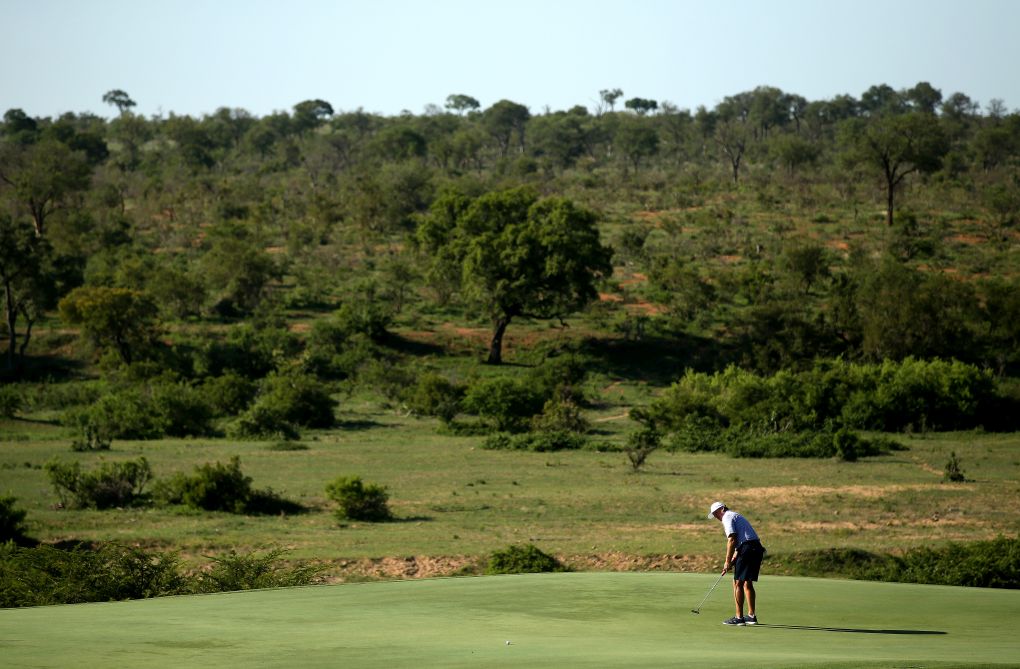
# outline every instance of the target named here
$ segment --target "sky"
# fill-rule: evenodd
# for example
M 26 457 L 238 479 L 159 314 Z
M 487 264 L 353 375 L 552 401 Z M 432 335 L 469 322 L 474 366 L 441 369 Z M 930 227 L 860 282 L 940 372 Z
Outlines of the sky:
M 767 84 L 815 101 L 846 93 L 857 97 L 875 83 L 903 90 L 925 80 L 947 96 L 961 91 L 984 107 L 995 97 L 1011 111 L 1020 107 L 1020 0 L 787 0 L 778 3 L 747 0 L 189 0 L 0 0 L 0 112 L 18 107 L 34 118 L 86 112 L 109 118 L 117 112 L 101 98 L 113 88 L 127 92 L 140 115 L 206 115 L 224 107 L 244 109 L 257 116 L 288 110 L 302 100 L 323 99 L 337 112 L 358 110 L 385 115 L 422 114 L 430 104 L 442 107 L 450 94 L 471 95 L 485 108 L 504 98 L 525 105 L 535 114 L 582 105 L 594 110 L 603 89 L 622 89 L 621 102 L 636 96 L 693 110 L 702 105 L 712 108 L 725 97 Z

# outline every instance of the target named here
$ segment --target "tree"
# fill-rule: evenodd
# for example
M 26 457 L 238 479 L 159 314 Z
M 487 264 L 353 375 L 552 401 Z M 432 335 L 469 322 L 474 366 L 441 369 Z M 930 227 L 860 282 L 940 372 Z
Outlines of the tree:
M 638 170 L 642 159 L 653 156 L 658 153 L 659 139 L 657 131 L 647 121 L 631 117 L 624 117 L 621 122 L 616 134 L 616 145 L 619 151 L 635 169 Z
M 747 148 L 750 133 L 746 123 L 735 119 L 719 122 L 715 127 L 715 142 L 719 146 L 731 167 L 734 185 L 739 182 L 739 171 L 741 163 Z
M 611 249 L 601 244 L 594 214 L 563 198 L 540 199 L 529 189 L 519 188 L 485 194 L 473 200 L 454 193 L 439 197 L 418 230 L 419 245 L 432 256 L 432 272 L 449 277 L 459 273 L 459 288 L 470 303 L 485 311 L 494 326 L 488 357 L 489 364 L 501 364 L 503 335 L 515 317 L 547 319 L 566 316 L 596 299 L 595 281 L 611 274 Z
M 905 91 L 905 97 L 907 102 L 914 111 L 931 114 L 934 114 L 936 110 L 942 103 L 942 94 L 940 90 L 935 88 L 928 82 L 920 82 L 909 90 Z
M 32 327 L 37 317 L 48 304 L 51 292 L 53 273 L 48 271 L 49 247 L 45 239 L 38 238 L 34 233 L 33 227 L 26 222 L 20 223 L 7 216 L 0 220 L 0 282 L 3 292 L 4 312 L 8 345 L 7 356 L 7 371 L 13 372 L 19 369 L 31 337 Z M 19 335 L 17 327 L 19 320 L 23 320 L 26 325 L 19 344 Z
M 72 150 L 64 143 L 51 139 L 44 139 L 24 147 L 0 145 L 0 181 L 10 187 L 13 199 L 28 212 L 35 228 L 36 236 L 44 236 L 47 221 L 52 214 L 63 208 L 69 196 L 84 190 L 88 186 L 91 175 L 91 169 L 83 154 Z
M 293 118 L 295 130 L 300 133 L 314 128 L 319 126 L 328 118 L 334 114 L 332 106 L 326 101 L 319 99 L 301 101 L 293 107 L 294 113 Z
M 587 151 L 588 137 L 588 116 L 581 114 L 558 112 L 553 114 L 548 114 L 534 118 L 529 124 L 530 147 L 534 155 L 544 158 L 556 168 L 569 168 Z
M 99 347 L 112 346 L 126 365 L 137 359 L 138 351 L 154 342 L 157 331 L 157 306 L 145 293 L 131 289 L 83 286 L 73 290 L 60 301 L 58 306 L 62 318 L 69 324 L 81 326 L 83 333 Z
M 645 99 L 637 97 L 625 101 L 625 107 L 632 110 L 640 116 L 643 116 L 658 109 L 658 105 L 657 101 L 650 99 Z
M 474 98 L 470 96 L 462 94 L 452 94 L 447 97 L 444 107 L 455 111 L 459 114 L 476 110 L 480 107 L 480 103 Z
M 504 99 L 496 103 L 486 110 L 483 115 L 483 125 L 497 143 L 501 158 L 508 155 L 512 139 L 516 134 L 519 147 L 523 151 L 524 146 L 525 126 L 530 117 L 530 113 L 525 106 Z
M 122 115 L 136 104 L 125 91 L 118 89 L 113 89 L 104 94 L 102 98 L 103 102 L 117 107 L 119 113 Z
M 863 112 L 870 116 L 877 116 L 887 114 L 897 114 L 906 111 L 906 103 L 902 95 L 886 84 L 872 86 L 861 95 L 860 107 Z
M 896 190 L 907 176 L 915 172 L 930 173 L 937 170 L 949 148 L 947 138 L 937 119 L 929 114 L 915 112 L 904 114 L 849 121 L 843 126 L 840 139 L 845 149 L 844 157 L 851 164 L 862 164 L 878 171 L 883 178 L 886 194 L 886 223 L 891 227 L 894 221 L 894 203 Z
M 600 91 L 600 100 L 606 105 L 608 105 L 610 112 L 614 111 L 616 100 L 623 96 L 623 91 L 618 88 L 613 89 L 604 89 Z
M 0 133 L 9 140 L 16 144 L 30 144 L 36 140 L 39 130 L 37 121 L 27 115 L 21 108 L 11 108 L 6 111 L 3 118 L 3 125 Z

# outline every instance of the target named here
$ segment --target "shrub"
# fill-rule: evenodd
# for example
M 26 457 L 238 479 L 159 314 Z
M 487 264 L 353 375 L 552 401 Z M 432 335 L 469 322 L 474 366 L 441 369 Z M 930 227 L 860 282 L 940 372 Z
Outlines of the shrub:
M 656 400 L 635 415 L 643 422 L 671 432 L 683 432 L 693 427 L 741 428 L 759 434 L 837 430 L 841 428 L 890 431 L 902 430 L 912 425 L 938 429 L 964 429 L 976 427 L 996 415 L 1012 415 L 1017 403 L 998 388 L 989 372 L 955 361 L 905 359 L 901 362 L 888 361 L 873 365 L 820 360 L 803 372 L 781 371 L 766 377 L 732 367 L 713 375 L 689 371 Z M 845 438 L 841 446 L 849 448 L 854 445 Z M 1000 419 L 991 425 L 1004 424 Z
M 465 410 L 488 419 L 496 431 L 518 432 L 526 430 L 531 417 L 542 410 L 545 399 L 537 389 L 521 381 L 501 377 L 482 381 L 472 384 L 467 390 L 463 404 Z
M 461 410 L 461 405 L 465 392 L 465 388 L 436 373 L 426 373 L 418 377 L 417 382 L 409 394 L 407 401 L 409 409 L 419 415 L 434 416 L 438 417 L 445 423 L 450 423 Z
M 944 469 L 944 480 L 950 482 L 962 482 L 966 481 L 966 477 L 962 469 L 960 460 L 955 451 L 952 451 Z
M 125 388 L 114 393 L 102 396 L 94 403 L 86 407 L 69 410 L 65 415 L 63 421 L 84 433 L 91 431 L 105 439 L 157 439 L 164 435 L 167 426 L 166 419 L 155 411 L 148 398 L 138 388 Z
M 584 418 L 579 405 L 569 396 L 562 396 L 558 391 L 554 397 L 546 401 L 541 413 L 532 418 L 532 429 L 536 431 L 569 432 L 580 434 L 587 433 L 590 428 L 588 421 Z
M 222 417 L 239 414 L 249 407 L 257 393 L 257 383 L 229 369 L 220 376 L 212 377 L 205 379 L 200 388 L 205 401 L 212 411 L 214 416 Z
M 89 406 L 72 409 L 65 413 L 64 422 L 76 428 L 83 436 L 82 446 L 87 450 L 94 450 L 113 439 L 156 439 L 166 436 L 210 435 L 214 433 L 212 422 L 213 411 L 203 394 L 187 383 L 155 379 L 143 385 L 125 387 L 101 397 Z
M 251 407 L 241 415 L 229 430 L 230 435 L 241 438 L 269 439 L 296 440 L 300 438 L 300 433 L 295 426 L 284 418 L 283 413 L 279 408 L 266 403 L 262 403 Z
M 177 437 L 209 435 L 213 433 L 212 420 L 214 411 L 207 400 L 206 395 L 188 383 L 161 383 L 153 386 L 150 391 L 151 410 L 158 418 L 165 435 Z
M 203 342 L 196 351 L 194 365 L 196 373 L 206 376 L 222 376 L 230 371 L 250 379 L 262 378 L 279 367 L 286 360 L 298 354 L 301 348 L 298 337 L 281 325 L 271 323 L 260 326 L 244 323 L 231 328 L 224 340 Z
M 638 471 L 643 465 L 649 455 L 660 447 L 662 438 L 662 434 L 654 428 L 650 427 L 644 427 L 628 435 L 625 451 L 633 470 Z
M 317 428 L 331 427 L 335 423 L 334 411 L 336 403 L 329 394 L 328 388 L 313 377 L 300 373 L 278 374 L 273 373 L 264 380 L 254 404 L 239 418 L 234 431 L 240 436 L 270 438 L 282 436 L 286 438 L 297 438 L 297 426 Z
M 514 434 L 502 432 L 489 435 L 481 444 L 482 448 L 488 450 L 514 450 L 538 452 L 549 452 L 565 450 L 577 450 L 585 448 L 588 444 L 588 439 L 583 435 L 565 431 L 543 431 Z
M 194 474 L 189 476 L 180 473 L 169 479 L 160 482 L 156 489 L 156 495 L 162 502 L 173 504 L 181 504 L 197 509 L 212 511 L 224 511 L 234 513 L 244 513 L 253 495 L 251 478 L 241 472 L 239 457 L 235 456 L 225 465 L 219 463 L 196 466 Z
M 951 543 L 942 547 L 921 547 L 910 549 L 901 556 L 872 553 L 857 549 L 832 548 L 792 555 L 784 561 L 794 574 L 835 576 L 857 579 L 977 587 L 1020 589 L 1020 539 L 1001 537 L 991 540 L 963 544 Z
M 77 381 L 73 382 L 53 383 L 44 383 L 36 385 L 32 394 L 31 401 L 32 406 L 37 409 L 46 409 L 63 410 L 73 407 L 92 404 L 102 397 L 106 390 L 106 383 L 102 381 Z
M 484 573 L 491 575 L 500 574 L 559 572 L 567 571 L 566 567 L 556 558 L 545 553 L 532 544 L 525 545 L 512 545 L 504 549 L 493 552 L 490 557 Z
M 390 520 L 392 516 L 387 504 L 389 497 L 385 488 L 376 484 L 364 483 L 359 476 L 338 478 L 326 486 L 327 497 L 338 503 L 339 507 L 336 511 L 336 517 L 340 520 L 358 520 L 376 522 Z
M 0 545 L 0 607 L 31 606 L 126 600 L 188 593 L 190 589 L 187 577 L 182 574 L 177 554 L 150 554 L 140 549 L 111 543 L 94 547 L 79 545 L 67 551 L 44 545 L 28 548 Z
M 264 554 L 239 555 L 235 552 L 212 558 L 211 568 L 192 575 L 184 570 L 176 553 L 149 553 L 141 549 L 109 543 L 94 546 L 79 544 L 65 551 L 44 544 L 33 548 L 19 548 L 10 543 L 0 544 L 0 607 L 33 606 L 122 600 L 207 592 L 313 584 L 323 568 L 313 565 L 288 566 L 279 562 L 284 550 L 274 549 Z
M 97 470 L 89 472 L 82 471 L 80 464 L 76 462 L 69 464 L 58 461 L 51 461 L 45 465 L 45 469 L 62 505 L 69 508 L 86 508 L 105 509 L 131 506 L 146 502 L 148 497 L 144 492 L 145 485 L 152 479 L 152 472 L 149 464 L 144 456 L 132 461 L 103 463 Z
M 279 558 L 287 552 L 283 549 L 276 548 L 260 554 L 239 555 L 234 551 L 212 558 L 213 564 L 210 570 L 201 572 L 198 576 L 196 588 L 199 592 L 221 592 L 310 585 L 316 582 L 325 566 L 309 565 L 290 567 L 279 564 Z
M 110 450 L 112 442 L 112 438 L 107 432 L 106 426 L 100 426 L 92 423 L 84 415 L 80 417 L 79 436 L 72 441 L 71 450 L 75 452 L 98 451 Z
M 27 515 L 26 511 L 16 508 L 15 505 L 17 498 L 10 496 L 0 496 L 0 544 L 9 541 L 22 541 L 25 537 L 26 528 L 24 521 Z
M 25 409 L 24 390 L 18 386 L 12 385 L 0 385 L 0 417 L 7 418 L 13 418 L 20 412 Z

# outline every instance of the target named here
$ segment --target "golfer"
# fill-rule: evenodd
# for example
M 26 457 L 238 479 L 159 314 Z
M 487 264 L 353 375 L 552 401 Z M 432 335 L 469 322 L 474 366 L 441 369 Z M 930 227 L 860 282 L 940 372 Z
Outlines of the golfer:
M 733 570 L 733 587 L 736 615 L 722 624 L 740 626 L 757 624 L 754 582 L 758 579 L 760 568 L 765 551 L 756 532 L 748 521 L 741 515 L 727 508 L 722 502 L 716 501 L 710 507 L 709 518 L 715 518 L 721 522 L 727 539 L 723 576 L 732 566 Z M 746 598 L 748 613 L 745 617 L 743 611 Z

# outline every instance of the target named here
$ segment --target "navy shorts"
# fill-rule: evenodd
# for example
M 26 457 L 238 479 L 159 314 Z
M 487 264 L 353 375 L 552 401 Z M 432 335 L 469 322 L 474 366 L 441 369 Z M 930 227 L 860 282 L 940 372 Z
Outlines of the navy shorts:
M 733 570 L 733 577 L 735 581 L 757 581 L 765 550 L 759 541 L 748 541 L 739 546 L 737 552 L 737 557 L 734 563 Z

